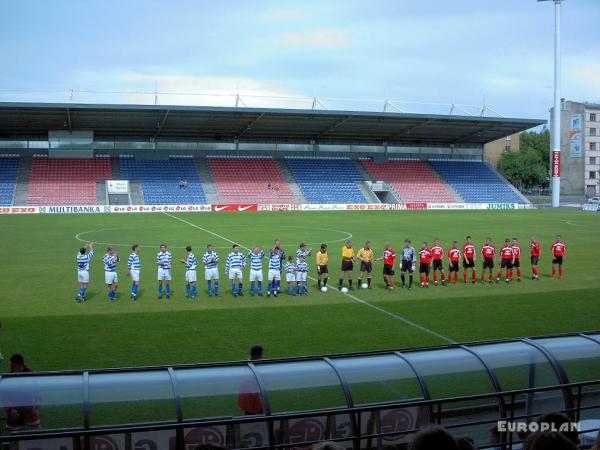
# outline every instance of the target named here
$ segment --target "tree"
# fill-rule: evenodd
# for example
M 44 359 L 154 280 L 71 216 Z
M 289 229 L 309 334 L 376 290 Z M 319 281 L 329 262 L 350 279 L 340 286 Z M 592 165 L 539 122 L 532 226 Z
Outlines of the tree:
M 512 183 L 523 188 L 540 187 L 547 187 L 549 183 L 549 160 L 550 134 L 547 129 L 539 133 L 535 132 L 525 132 L 520 135 L 520 150 L 517 152 L 508 152 L 503 154 L 498 164 L 498 170 Z

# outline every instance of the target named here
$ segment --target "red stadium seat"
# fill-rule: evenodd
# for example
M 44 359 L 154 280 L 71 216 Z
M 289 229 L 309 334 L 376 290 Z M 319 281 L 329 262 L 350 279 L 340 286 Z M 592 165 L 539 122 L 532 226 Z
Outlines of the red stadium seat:
M 218 192 L 223 203 L 297 203 L 276 161 L 270 158 L 208 158 L 208 163 Z
M 80 159 L 65 159 L 37 158 L 33 157 L 29 181 L 27 205 L 88 205 L 97 203 L 96 192 L 96 181 L 111 179 L 111 162 L 109 158 Z
M 404 202 L 456 203 L 456 198 L 452 191 L 448 188 L 432 170 L 428 165 L 420 161 L 391 161 L 384 163 L 377 163 L 366 160 L 361 162 L 364 168 L 378 181 L 384 181 L 390 184 Z

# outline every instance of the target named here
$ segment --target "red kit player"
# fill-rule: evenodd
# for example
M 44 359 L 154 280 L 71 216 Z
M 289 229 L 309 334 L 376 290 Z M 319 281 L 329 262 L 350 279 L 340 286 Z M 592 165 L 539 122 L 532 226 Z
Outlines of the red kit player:
M 535 236 L 531 236 L 530 253 L 530 258 L 532 269 L 532 280 L 539 281 L 539 274 L 537 266 L 538 266 L 539 259 L 541 252 L 541 247 Z
M 551 250 L 553 256 L 552 265 L 552 278 L 554 279 L 556 276 L 556 267 L 558 264 L 559 272 L 559 278 L 562 279 L 563 277 L 563 262 L 566 257 L 566 245 L 562 242 L 560 234 L 559 236 L 558 234 L 555 241 L 552 245 Z
M 485 274 L 487 268 L 489 271 L 489 283 L 493 283 L 493 275 L 494 261 L 496 249 L 492 243 L 491 238 L 488 237 L 485 244 L 482 247 L 481 252 L 483 259 L 483 268 L 481 280 L 483 284 L 485 281 Z

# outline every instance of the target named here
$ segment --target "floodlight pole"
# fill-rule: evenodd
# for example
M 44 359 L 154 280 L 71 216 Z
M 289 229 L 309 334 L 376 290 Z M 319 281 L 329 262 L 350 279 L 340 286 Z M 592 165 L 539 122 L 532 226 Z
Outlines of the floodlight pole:
M 555 8 L 554 54 L 554 100 L 552 124 L 552 148 L 550 165 L 551 169 L 552 185 L 552 207 L 560 207 L 560 183 L 561 149 L 561 107 L 560 103 L 561 73 L 561 51 L 560 49 L 561 9 L 562 0 L 553 0 Z M 537 0 L 541 2 L 547 0 Z

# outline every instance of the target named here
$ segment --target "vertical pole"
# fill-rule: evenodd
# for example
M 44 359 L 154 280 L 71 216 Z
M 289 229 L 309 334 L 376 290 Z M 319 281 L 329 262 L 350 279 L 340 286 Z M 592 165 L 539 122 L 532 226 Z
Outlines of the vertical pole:
M 555 8 L 555 32 L 554 77 L 554 96 L 552 149 L 551 164 L 552 186 L 552 207 L 556 207 L 560 206 L 560 176 L 561 154 L 561 112 L 560 97 L 561 75 L 560 29 L 561 0 L 554 0 Z

